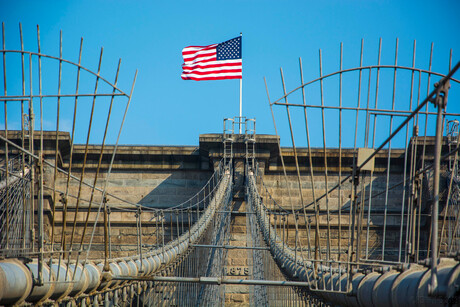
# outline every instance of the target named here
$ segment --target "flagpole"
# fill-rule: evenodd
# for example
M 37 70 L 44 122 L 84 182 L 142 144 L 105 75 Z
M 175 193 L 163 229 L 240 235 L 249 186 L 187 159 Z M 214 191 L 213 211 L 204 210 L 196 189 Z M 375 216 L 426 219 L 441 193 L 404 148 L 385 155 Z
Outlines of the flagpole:
M 240 79 L 240 94 L 239 111 L 240 122 L 239 127 L 239 134 L 242 134 L 242 128 L 241 126 L 242 122 L 241 124 L 242 118 L 242 79 Z
M 239 134 L 242 134 L 242 122 L 241 124 L 242 118 L 242 77 L 240 80 L 240 93 L 239 110 L 239 118 L 240 116 L 239 125 Z M 242 32 L 240 32 L 240 36 L 242 37 Z M 242 50 L 241 51 L 242 53 Z

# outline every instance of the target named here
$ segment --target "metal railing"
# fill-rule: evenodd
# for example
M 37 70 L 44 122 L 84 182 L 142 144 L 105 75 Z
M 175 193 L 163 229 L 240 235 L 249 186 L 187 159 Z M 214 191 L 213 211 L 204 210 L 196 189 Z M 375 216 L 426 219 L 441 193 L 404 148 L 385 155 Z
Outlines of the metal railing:
M 33 240 L 31 222 L 30 194 L 31 176 L 31 168 L 28 166 L 21 166 L 21 156 L 17 156 L 8 158 L 8 165 L 5 160 L 0 163 L 0 256 L 5 257 L 11 257 L 26 256 L 31 249 L 33 244 Z
M 264 175 L 266 191 L 275 195 L 273 201 L 263 193 L 267 216 L 271 216 L 270 221 L 259 218 L 260 223 L 269 223 L 279 234 L 292 259 L 292 251 L 303 252 L 302 263 L 314 263 L 312 290 L 331 293 L 337 291 L 355 295 L 360 286 L 367 287 L 366 283 L 353 278 L 362 278 L 371 271 L 380 272 L 388 268 L 392 270 L 425 264 L 431 269 L 417 267 L 419 275 L 429 279 L 426 288 L 411 297 L 420 301 L 423 296 L 442 297 L 446 301 L 456 297 L 451 293 L 446 293 L 445 289 L 454 287 L 454 282 L 443 279 L 443 285 L 439 286 L 441 266 L 444 274 L 454 274 L 457 252 L 448 252 L 446 236 L 456 236 L 454 229 L 459 220 L 451 210 L 453 194 L 454 176 L 448 176 L 448 185 L 441 182 L 449 162 L 455 166 L 458 149 L 452 142 L 448 149 L 448 138 L 443 137 L 442 124 L 449 119 L 460 116 L 459 112 L 449 112 L 448 109 L 458 110 L 458 103 L 446 103 L 451 84 L 458 88 L 459 81 L 454 75 L 460 66 L 459 62 L 445 75 L 415 68 L 398 65 L 398 44 L 397 40 L 394 65 L 380 65 L 381 50 L 379 46 L 378 65 L 362 66 L 363 44 L 361 50 L 361 67 L 342 69 L 342 45 L 340 56 L 340 71 L 323 76 L 321 52 L 319 57 L 320 77 L 310 82 L 303 82 L 302 62 L 300 60 L 301 86 L 287 93 L 283 72 L 281 69 L 283 96 L 270 104 L 276 133 L 280 133 L 275 120 L 274 106 L 282 106 L 286 113 L 292 150 L 285 156 L 287 150 L 278 145 L 284 181 L 276 179 L 276 186 L 269 172 Z M 358 83 L 356 88 L 342 87 L 342 80 L 352 73 Z M 289 232 L 287 225 L 295 226 L 295 242 L 288 243 L 284 238 Z M 375 298 L 390 301 L 400 299 L 405 302 L 406 298 L 396 298 L 389 292 Z M 350 90 L 357 91 L 356 106 L 351 106 Z M 379 272 L 372 280 L 372 288 L 383 280 Z M 423 79 L 427 85 L 427 97 L 423 98 L 421 91 Z M 403 86 L 405 95 L 399 89 L 403 79 L 410 86 Z M 410 73 L 397 82 L 397 76 L 402 75 L 401 70 Z M 346 90 L 347 103 L 342 103 L 342 93 Z M 322 298 L 332 299 L 334 295 L 321 293 Z M 437 81 L 434 90 L 429 89 L 435 76 Z M 384 82 L 384 70 L 392 71 Z M 362 78 L 368 77 L 367 88 L 363 86 Z M 306 148 L 299 148 L 299 140 L 306 144 Z M 407 281 L 394 272 L 392 277 Z M 435 111 L 429 111 L 430 102 L 434 104 Z M 335 82 L 338 93 L 329 86 Z M 459 99 L 455 92 L 450 101 Z M 289 268 L 292 277 L 298 272 Z M 325 85 L 335 93 L 329 95 Z M 304 103 L 292 103 L 293 98 Z M 383 96 L 383 105 L 377 107 Z M 302 123 L 293 121 L 301 117 Z M 305 135 L 299 138 L 299 130 Z M 381 87 L 390 87 L 387 92 Z M 274 253 L 283 248 L 276 247 Z M 339 103 L 332 103 L 334 97 Z M 338 303 L 340 295 L 333 302 Z M 450 257 L 441 260 L 437 257 Z M 311 279 L 308 273 L 305 278 Z
M 359 68 L 342 69 L 342 46 L 339 72 L 323 75 L 320 52 L 320 78 L 304 83 L 301 63 L 301 86 L 288 93 L 282 71 L 283 96 L 270 104 L 277 135 L 274 106 L 285 107 L 292 147 L 289 157 L 278 141 L 280 169 L 259 174 L 256 163 L 255 120 L 239 117 L 224 121 L 224 159 L 187 200 L 164 209 L 152 208 L 111 192 L 108 186 L 126 114 L 131 101 L 136 75 L 129 94 L 120 90 L 117 84 L 120 62 L 113 84 L 101 76 L 102 49 L 96 73 L 82 66 L 82 39 L 78 59 L 74 62 L 63 59 L 61 35 L 59 57 L 46 55 L 40 51 L 40 34 L 37 28 L 38 52 L 24 51 L 20 26 L 21 48 L 7 51 L 3 34 L 3 72 L 6 77 L 6 58 L 18 57 L 16 70 L 22 72 L 14 82 L 21 85 L 18 93 L 11 94 L 4 85 L 3 93 L 5 130 L 0 136 L 4 156 L 0 162 L 0 260 L 1 304 L 75 303 L 83 306 L 98 303 L 195 306 L 226 303 L 225 286 L 238 284 L 248 286 L 251 305 L 299 305 L 328 303 L 341 305 L 404 304 L 420 303 L 428 297 L 436 304 L 454 302 L 458 295 L 460 228 L 458 157 L 458 122 L 452 121 L 445 138 L 442 131 L 444 123 L 460 114 L 446 111 L 449 85 L 460 83 L 454 76 L 460 65 L 456 64 L 446 76 L 430 71 L 397 65 L 398 42 L 394 65 L 380 65 L 380 46 L 377 65 L 362 66 L 362 52 Z M 235 126 L 245 125 L 246 190 L 247 204 L 245 215 L 246 246 L 230 246 L 232 218 L 235 214 L 232 191 Z M 247 253 L 248 271 L 244 279 L 227 278 L 224 270 L 229 260 L 228 251 L 232 249 L 240 249 Z M 342 104 L 342 79 L 352 73 L 358 73 L 357 106 Z M 96 124 L 93 120 L 96 101 L 106 107 L 107 120 L 102 123 L 102 145 L 90 153 Z M 42 75 L 49 60 L 57 65 L 57 93 L 47 94 L 42 87 Z M 67 136 L 61 133 L 65 101 L 73 102 L 71 112 L 68 156 L 59 155 Z M 400 108 L 396 78 L 400 71 L 409 72 L 410 91 L 404 108 Z M 50 106 L 56 110 L 54 133 L 46 145 L 44 134 L 45 109 Z M 326 83 L 338 77 L 338 105 L 327 104 Z M 114 102 L 122 102 L 125 107 L 118 131 L 111 131 Z M 8 112 L 13 104 L 20 105 L 21 131 L 8 131 L 8 123 L 19 117 Z M 306 147 L 300 149 L 294 110 L 301 110 Z M 86 127 L 77 127 L 77 116 L 84 101 L 89 104 Z M 79 153 L 82 163 L 76 164 L 75 138 L 76 134 L 88 136 Z M 81 92 L 84 73 L 95 89 L 90 92 Z M 338 153 L 331 154 L 331 132 L 336 136 Z M 74 69 L 74 78 L 63 78 L 64 66 Z M 427 97 L 422 99 L 422 76 L 427 76 Z M 391 72 L 393 83 L 383 82 L 384 69 Z M 390 84 L 391 95 L 385 97 L 380 84 Z M 115 146 L 106 146 L 109 137 L 116 138 Z M 69 79 L 75 86 L 75 92 L 63 92 L 69 89 Z M 432 78 L 437 80 L 436 89 L 430 92 Z M 291 103 L 299 93 L 303 103 Z M 34 109 L 40 108 L 38 126 Z M 434 103 L 437 112 L 428 110 L 430 103 Z M 362 77 L 368 77 L 367 90 L 363 84 Z M 271 178 L 282 174 L 285 181 Z M 311 135 L 313 121 L 317 133 Z M 48 215 L 44 216 L 46 203 L 49 207 Z M 36 83 L 40 92 L 34 93 Z

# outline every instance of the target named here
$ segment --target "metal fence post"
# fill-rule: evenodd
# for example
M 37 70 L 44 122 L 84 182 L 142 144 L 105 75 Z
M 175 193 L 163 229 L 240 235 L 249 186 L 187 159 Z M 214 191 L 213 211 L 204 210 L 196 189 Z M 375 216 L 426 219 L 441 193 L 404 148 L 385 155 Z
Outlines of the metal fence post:
M 437 281 L 438 249 L 438 242 L 437 238 L 438 234 L 439 196 L 440 166 L 440 161 L 442 146 L 443 134 L 443 115 L 442 113 L 447 103 L 447 97 L 450 86 L 449 79 L 443 84 L 435 83 L 436 90 L 436 96 L 432 102 L 434 103 L 437 108 L 436 133 L 435 140 L 434 165 L 433 203 L 432 205 L 431 228 L 431 234 L 432 238 L 431 243 L 431 283 L 428 290 L 430 295 L 437 295 L 438 293 Z

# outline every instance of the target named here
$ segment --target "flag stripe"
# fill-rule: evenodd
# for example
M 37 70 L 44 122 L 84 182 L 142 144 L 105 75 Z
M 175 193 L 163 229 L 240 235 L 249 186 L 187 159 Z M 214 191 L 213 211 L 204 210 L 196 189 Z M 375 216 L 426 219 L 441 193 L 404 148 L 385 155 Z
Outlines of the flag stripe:
M 243 74 L 240 72 L 228 72 L 216 73 L 216 72 L 204 74 L 200 74 L 196 72 L 192 72 L 194 73 L 190 73 L 182 74 L 182 76 L 188 76 L 200 78 L 210 77 L 229 76 L 240 76 Z
M 185 47 L 182 52 L 184 55 L 184 52 L 190 54 L 188 53 L 193 53 L 194 51 L 201 50 L 211 49 L 216 47 L 218 45 L 216 44 L 211 44 L 213 45 L 205 46 L 193 46 Z
M 184 63 L 183 66 L 188 66 L 186 65 L 194 66 L 192 65 L 206 64 L 204 65 L 211 64 L 218 64 L 223 63 L 221 64 L 233 63 L 237 63 L 234 61 L 240 61 L 241 63 L 241 60 L 229 60 L 221 61 L 223 60 L 217 61 L 217 59 L 215 58 L 207 59 L 203 60 Z
M 216 61 L 217 59 L 215 54 L 213 55 L 205 55 L 195 58 L 192 60 L 184 59 L 184 63 L 187 64 L 199 63 L 203 61 Z
M 228 70 L 213 68 L 215 69 L 209 69 L 203 70 L 199 69 L 187 71 L 184 71 L 184 73 L 188 74 L 207 75 L 214 73 L 239 73 L 241 76 L 242 71 L 240 67 L 239 69 Z
M 209 70 L 217 70 L 221 69 L 234 70 L 241 70 L 241 65 L 227 64 L 225 65 L 213 65 L 185 66 L 184 64 L 183 69 L 183 71 L 189 71 L 198 70 L 202 71 Z
M 207 77 L 199 78 L 190 76 L 186 77 L 182 76 L 182 79 L 185 80 L 203 81 L 213 80 L 217 80 L 234 79 L 240 79 L 243 77 L 239 76 L 232 76 L 214 77 Z
M 212 56 L 216 57 L 216 51 L 215 49 L 213 50 L 199 51 L 192 54 L 187 55 L 183 55 L 184 61 L 192 61 L 196 59 Z

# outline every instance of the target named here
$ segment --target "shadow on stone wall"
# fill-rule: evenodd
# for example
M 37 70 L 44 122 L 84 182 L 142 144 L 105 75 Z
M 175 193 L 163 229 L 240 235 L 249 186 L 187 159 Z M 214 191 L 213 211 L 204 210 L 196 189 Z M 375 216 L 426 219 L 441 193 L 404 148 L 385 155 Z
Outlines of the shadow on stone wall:
M 186 201 L 200 191 L 210 178 L 212 174 L 211 172 L 189 172 L 179 171 L 171 174 L 158 174 L 157 178 L 149 179 L 148 183 L 154 187 L 148 194 L 143 196 L 139 202 L 140 204 L 155 208 L 167 208 L 178 205 Z

